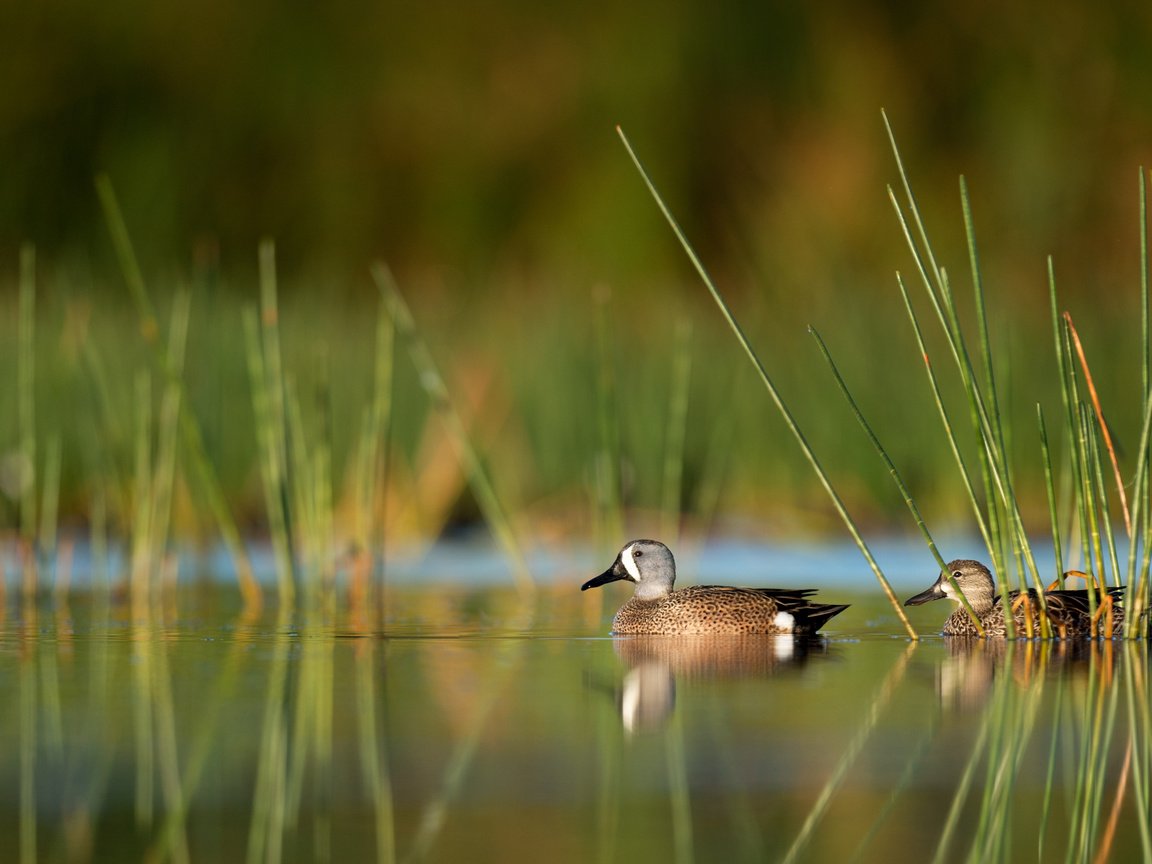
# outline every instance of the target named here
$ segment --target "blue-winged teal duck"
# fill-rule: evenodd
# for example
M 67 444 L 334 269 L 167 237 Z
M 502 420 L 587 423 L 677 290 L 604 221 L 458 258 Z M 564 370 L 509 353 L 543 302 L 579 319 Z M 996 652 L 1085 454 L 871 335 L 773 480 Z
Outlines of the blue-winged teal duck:
M 625 545 L 610 568 L 581 587 L 585 590 L 619 580 L 635 582 L 634 596 L 625 603 L 615 615 L 612 632 L 616 634 L 681 635 L 694 634 L 815 634 L 827 620 L 844 610 L 848 606 L 813 603 L 809 599 L 816 589 L 767 589 L 718 586 L 695 586 L 673 591 L 676 573 L 673 554 L 659 541 L 639 539 Z
M 951 574 L 989 637 L 1005 637 L 1006 631 L 1004 608 L 998 595 L 992 574 L 986 566 L 975 560 L 958 559 L 951 562 L 932 586 L 904 602 L 907 607 L 947 597 L 956 602 L 957 607 L 947 619 L 943 629 L 944 635 L 977 636 L 978 632 L 967 611 L 962 607 L 947 573 Z M 1124 616 L 1121 604 L 1124 589 L 1114 587 L 1106 589 L 1108 601 L 1104 602 L 1104 594 L 1094 588 L 1096 613 L 1094 621 L 1088 589 L 1070 590 L 1049 589 L 1044 591 L 1044 603 L 1053 634 L 1058 638 L 1082 638 L 1097 635 L 1121 636 Z M 1028 632 L 1024 614 L 1029 613 L 1033 634 L 1040 635 L 1040 607 L 1036 590 L 1030 589 L 1027 594 L 1017 591 L 1008 592 L 1017 635 L 1024 636 Z

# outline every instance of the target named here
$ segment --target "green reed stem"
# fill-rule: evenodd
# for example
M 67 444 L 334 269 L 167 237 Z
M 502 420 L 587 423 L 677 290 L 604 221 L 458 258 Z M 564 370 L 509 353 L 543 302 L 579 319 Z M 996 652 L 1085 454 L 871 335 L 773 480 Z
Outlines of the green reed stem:
M 675 540 L 679 539 L 682 498 L 684 455 L 692 369 L 691 338 L 692 328 L 689 319 L 681 319 L 676 330 L 669 411 L 665 437 L 662 491 L 662 530 L 664 535 Z
M 1053 329 L 1054 342 L 1065 422 L 1065 433 L 1068 443 L 1068 458 L 1074 485 L 1080 483 L 1083 470 L 1080 463 L 1081 451 L 1077 443 L 1079 439 L 1079 425 L 1076 406 L 1078 399 L 1076 392 L 1075 373 L 1070 354 L 1071 348 L 1067 331 L 1067 323 L 1060 314 L 1056 290 L 1053 258 L 1049 256 L 1047 260 L 1050 311 Z M 1091 568 L 1087 514 L 1084 508 L 1084 500 L 1082 494 L 1074 494 L 1075 510 L 1080 528 L 1081 553 L 1087 569 Z
M 182 395 L 181 388 L 173 381 L 182 378 L 190 311 L 190 293 L 185 290 L 177 293 L 172 310 L 169 332 L 168 361 L 176 377 L 167 382 L 161 403 L 156 465 L 152 487 L 152 538 L 150 545 L 157 566 L 165 554 L 168 544 L 172 514 L 177 457 L 178 434 Z
M 494 670 L 477 696 L 475 707 L 464 730 L 456 740 L 453 751 L 448 757 L 439 789 L 423 810 L 412 840 L 410 850 L 403 860 L 407 862 L 416 862 L 428 859 L 453 805 L 456 801 L 479 748 L 484 730 L 500 702 L 500 697 L 511 682 L 517 680 L 524 641 L 517 639 L 503 640 L 496 652 L 493 665 Z M 535 596 L 521 593 L 518 607 L 512 616 L 509 629 L 514 632 L 530 632 L 536 617 Z
M 1124 674 L 1128 724 L 1128 739 L 1132 749 L 1132 780 L 1134 811 L 1143 814 L 1148 813 L 1152 802 L 1149 793 L 1149 745 L 1152 741 L 1152 726 L 1150 722 L 1146 689 L 1147 653 L 1142 646 L 1127 644 L 1125 648 Z M 1152 832 L 1148 819 L 1138 817 L 1137 821 L 1144 861 L 1152 860 Z M 1138 670 L 1145 674 L 1138 675 Z
M 1011 480 L 1011 468 L 989 417 L 989 409 L 976 381 L 976 375 L 962 331 L 946 272 L 941 271 L 941 294 L 947 318 L 943 325 L 956 346 L 955 354 L 964 391 L 967 395 L 973 428 L 982 446 L 978 448 L 984 484 L 989 494 L 988 506 L 989 520 L 996 548 L 990 551 L 1004 582 L 1008 582 L 1004 558 L 1001 551 L 1012 537 L 1012 548 L 1024 557 L 1043 606 L 1042 587 Z M 1014 616 L 1005 616 L 1007 638 L 1014 638 Z M 1047 631 L 1048 618 L 1041 615 L 1041 628 Z M 1011 531 L 1011 535 L 1004 535 L 1004 522 Z M 1021 573 L 1020 588 L 1026 587 Z
M 1152 331 L 1152 314 L 1149 303 L 1149 270 L 1150 266 L 1148 237 L 1149 233 L 1149 223 L 1147 185 L 1147 177 L 1145 169 L 1142 165 L 1138 173 L 1140 272 L 1141 330 L 1141 390 L 1145 409 L 1152 398 Z
M 133 706 L 133 740 L 135 747 L 135 783 L 134 814 L 137 828 L 151 830 L 155 809 L 155 721 L 155 701 L 153 692 L 152 657 L 148 642 L 153 638 L 151 617 L 147 612 L 141 613 L 133 609 L 131 671 L 134 685 L 131 689 Z
M 250 654 L 251 644 L 239 636 L 231 640 L 227 654 L 212 681 L 211 691 L 205 695 L 189 725 L 192 732 L 191 740 L 187 744 L 181 777 L 181 789 L 177 805 L 169 808 L 164 815 L 164 821 L 144 861 L 162 861 L 187 832 L 188 810 L 197 790 L 214 745 L 218 745 L 224 736 L 219 729 L 221 715 L 226 705 L 232 705 L 236 687 Z
M 93 460 L 105 477 L 104 489 L 111 504 L 111 508 L 122 526 L 132 525 L 131 507 L 126 490 L 129 484 L 125 479 L 128 472 L 126 466 L 119 463 L 118 456 L 123 450 L 130 433 L 125 429 L 123 412 L 113 399 L 107 370 L 100 352 L 92 338 L 84 339 L 82 354 L 87 376 L 88 389 L 93 395 L 97 410 L 97 422 L 93 424 L 91 432 Z
M 975 831 L 970 861 L 1008 860 L 1011 846 L 1012 811 L 1020 768 L 1032 737 L 1043 698 L 1043 687 L 1018 688 L 1014 683 L 1001 680 L 995 694 L 995 701 L 985 714 L 985 721 L 992 725 L 993 730 L 987 747 L 981 749 L 987 757 L 987 776 L 980 804 L 980 818 Z M 1005 667 L 1012 668 L 1014 654 L 1019 650 L 1028 662 L 1034 650 L 1041 652 L 1040 660 L 1047 658 L 1051 649 L 1050 642 L 1035 646 L 1031 644 L 1017 645 L 1009 642 L 1004 659 Z
M 1072 350 L 1066 324 L 1062 324 L 1061 340 L 1064 352 L 1069 364 L 1068 386 L 1069 400 L 1069 414 L 1068 423 L 1070 450 L 1074 455 L 1072 462 L 1075 471 L 1074 482 L 1078 490 L 1075 497 L 1080 528 L 1081 550 L 1085 568 L 1091 572 L 1100 566 L 1094 557 L 1092 522 L 1086 480 L 1088 469 L 1086 465 L 1086 439 L 1081 414 L 1081 404 L 1075 375 L 1070 359 Z
M 330 860 L 330 819 L 333 795 L 332 752 L 332 716 L 334 707 L 332 684 L 334 677 L 333 655 L 335 640 L 326 629 L 329 625 L 323 622 L 318 632 L 306 632 L 295 682 L 294 713 L 289 747 L 285 798 L 286 826 L 297 829 L 302 800 L 306 788 L 311 800 L 311 809 L 317 827 L 314 836 L 315 860 Z
M 623 541 L 624 521 L 622 495 L 620 429 L 615 370 L 611 352 L 611 318 L 607 312 L 611 297 L 607 288 L 600 288 L 592 295 L 596 313 L 595 322 L 597 354 L 597 424 L 599 448 L 595 465 L 596 522 L 599 527 L 598 540 L 601 546 L 615 548 Z
M 452 400 L 444 380 L 415 324 L 413 317 L 391 273 L 385 265 L 378 263 L 372 267 L 372 274 L 395 326 L 407 344 L 410 356 L 419 376 L 420 382 L 448 432 L 482 513 L 511 563 L 516 584 L 521 591 L 532 591 L 535 585 L 525 557 L 504 507 Z
M 38 542 L 39 554 L 42 561 L 54 560 L 57 549 L 58 520 L 62 454 L 62 442 L 59 432 L 54 432 L 48 438 L 45 457 L 40 507 L 40 522 Z
M 983 626 L 964 593 L 960 590 L 945 561 L 938 549 L 916 504 L 897 468 L 867 421 L 852 395 L 823 339 L 815 328 L 809 326 L 809 333 L 813 336 L 841 391 L 870 442 L 886 466 L 890 476 L 900 492 L 929 549 L 935 558 L 942 573 L 946 575 L 963 607 L 967 611 L 976 630 L 981 637 L 985 635 Z
M 383 536 L 384 518 L 376 519 L 376 500 L 386 487 L 388 443 L 391 437 L 395 326 L 381 303 L 378 314 L 375 343 L 373 398 L 362 429 L 360 454 L 362 458 L 358 474 L 360 495 L 358 509 L 359 519 L 357 537 L 366 552 L 371 554 L 377 540 Z
M 362 777 L 374 810 L 377 864 L 392 864 L 396 859 L 393 796 L 387 749 L 388 738 L 377 717 L 377 706 L 386 704 L 378 692 L 378 668 L 375 662 L 376 644 L 385 645 L 372 639 L 364 639 L 357 645 L 354 659 L 355 667 L 359 749 L 359 759 Z
M 816 828 L 823 819 L 833 798 L 873 732 L 903 678 L 916 647 L 914 643 L 909 645 L 893 665 L 876 691 L 850 742 L 818 796 L 786 854 L 781 860 L 781 864 L 792 864 L 804 850 Z
M 907 618 L 899 601 L 815 454 L 783 400 L 761 361 L 705 268 L 657 190 L 622 129 L 617 126 L 617 131 L 629 155 L 653 198 L 698 274 L 722 313 L 726 322 L 758 374 L 777 409 L 795 438 L 857 546 L 861 551 L 909 635 L 914 640 L 918 635 Z
M 978 341 L 983 368 L 992 431 L 1000 454 L 1007 454 L 1007 450 L 994 370 L 982 279 L 980 272 L 974 221 L 972 215 L 970 198 L 965 178 L 961 176 L 959 180 L 961 203 L 973 285 L 973 293 L 978 331 Z
M 1081 463 L 1082 467 L 1081 488 L 1088 520 L 1088 536 L 1092 554 L 1090 572 L 1097 574 L 1103 583 L 1105 574 L 1104 570 L 1105 564 L 1099 517 L 1099 505 L 1096 488 L 1093 482 L 1094 454 L 1094 439 L 1092 422 L 1089 418 L 1087 407 L 1082 403 L 1078 403 L 1079 436 L 1078 440 L 1081 451 Z
M 1103 464 L 1105 457 L 1101 451 L 1098 427 L 1095 422 L 1090 421 L 1090 439 L 1093 462 L 1095 486 L 1095 495 L 1100 512 L 1099 521 L 1104 527 L 1103 535 L 1112 571 L 1112 581 L 1115 586 L 1120 586 L 1121 574 L 1112 524 L 1107 492 L 1105 485 Z M 1102 587 L 1105 583 L 1105 574 L 1102 567 L 1097 579 Z M 1089 591 L 1090 605 L 1094 602 L 1096 591 Z
M 287 557 L 280 562 L 287 564 L 287 569 L 279 575 L 280 590 L 290 592 L 283 597 L 289 602 L 295 597 L 297 553 L 296 547 L 298 516 L 293 505 L 294 468 L 289 445 L 291 426 L 286 400 L 287 381 L 283 365 L 280 332 L 275 245 L 269 239 L 260 243 L 258 254 L 260 293 L 260 345 L 262 354 L 269 443 L 271 448 L 268 458 L 274 462 L 273 496 L 278 500 L 283 522 L 283 533 L 281 540 Z
M 992 548 L 993 542 L 980 502 L 973 485 L 971 475 L 960 449 L 952 423 L 943 401 L 935 369 L 928 355 L 920 325 L 901 275 L 897 272 L 897 281 L 916 340 L 937 409 L 940 417 L 955 461 L 967 494 L 979 530 L 986 547 Z
M 267 677 L 268 682 L 259 739 L 260 743 L 256 782 L 253 794 L 252 817 L 248 837 L 246 861 L 250 864 L 281 861 L 282 857 L 286 816 L 286 764 L 288 760 L 286 702 L 291 671 L 290 659 L 293 637 L 289 634 L 291 605 L 281 604 L 278 615 Z
M 1055 584 L 1061 584 L 1063 577 L 1063 553 L 1056 495 L 1054 483 L 1052 464 L 1046 425 L 1041 404 L 1037 403 L 1036 408 L 1042 460 L 1044 472 L 1051 528 L 1054 550 Z
M 1007 457 L 994 387 L 985 395 L 977 382 L 971 356 L 964 338 L 947 273 L 938 266 L 890 125 L 885 114 L 884 120 L 908 204 L 911 222 L 890 186 L 889 196 L 922 280 L 945 333 L 969 404 L 974 430 L 981 444 L 977 450 L 989 499 L 987 509 L 992 542 L 989 551 L 1003 581 L 1007 581 L 1002 552 L 1010 535 L 1018 559 L 1022 557 L 1043 606 L 1042 585 L 1013 486 L 1011 468 Z M 969 252 L 974 274 L 977 307 L 981 322 L 980 349 L 989 381 L 993 381 L 991 351 L 987 336 L 986 317 L 966 186 L 961 182 L 961 196 L 965 214 Z M 1007 636 L 1014 637 L 1012 616 L 1006 616 Z M 1041 615 L 1041 629 L 1048 636 L 1049 623 L 1046 615 Z
M 261 589 L 255 577 L 237 525 L 226 500 L 215 468 L 207 456 L 199 423 L 191 409 L 180 414 L 180 425 L 183 443 L 207 504 L 213 516 L 236 569 L 239 588 L 246 607 L 257 611 L 261 604 Z M 123 275 L 137 307 L 142 336 L 153 350 L 156 363 L 169 381 L 173 380 L 183 389 L 183 383 L 179 377 L 173 374 L 157 341 L 158 331 L 157 319 L 132 245 L 127 226 L 110 180 L 106 175 L 100 175 L 96 182 L 97 191 Z
M 1007 460 L 1008 450 L 1004 419 L 1000 406 L 988 325 L 983 282 L 980 274 L 978 250 L 970 200 L 965 178 L 961 175 L 959 185 L 962 212 L 970 264 L 977 331 L 977 348 L 981 362 L 990 433 L 995 442 L 994 455 L 990 454 L 987 460 L 982 460 L 986 488 L 993 488 L 989 480 L 991 470 L 987 463 L 999 459 L 999 473 L 1011 480 L 1011 467 Z M 1002 547 L 1004 540 L 1000 525 L 1012 522 L 1008 505 L 994 495 L 990 501 L 990 514 L 995 536 L 999 536 Z M 951 311 L 955 330 L 963 345 L 963 338 L 953 299 L 948 291 L 948 306 Z M 1017 573 L 1025 572 L 1021 562 L 1021 545 L 1016 543 L 1010 545 L 1015 552 Z M 977 377 L 973 369 L 971 378 L 973 387 L 976 387 Z M 947 274 L 942 271 L 943 283 L 947 289 Z M 978 425 L 979 417 L 973 414 L 973 425 Z M 967 359 L 968 353 L 966 346 L 962 353 Z M 1003 557 L 1007 560 L 1007 548 Z
M 1148 473 L 1148 451 L 1152 426 L 1152 398 L 1146 401 L 1145 414 L 1138 452 L 1137 469 L 1134 487 L 1138 492 L 1134 497 L 1132 519 L 1137 532 L 1130 543 L 1127 576 L 1128 589 L 1125 603 L 1128 613 L 1125 623 L 1125 638 L 1137 638 L 1143 616 L 1148 607 L 1148 564 L 1152 550 L 1149 546 L 1149 540 L 1152 536 L 1147 527 L 1150 508 L 1147 503 L 1149 478 Z M 1138 546 L 1144 547 L 1144 565 L 1137 576 L 1136 561 Z
M 677 864 L 690 864 L 694 861 L 690 785 L 687 771 L 682 713 L 673 716 L 670 727 L 665 736 L 672 831 L 673 861 Z
M 134 513 L 132 541 L 131 592 L 134 607 L 139 605 L 148 594 L 149 584 L 149 569 L 152 552 L 149 545 L 152 539 L 151 521 L 153 513 L 151 504 L 152 472 L 152 456 L 151 441 L 153 425 L 151 380 L 146 370 L 138 370 L 136 378 L 136 405 L 134 481 Z
M 334 533 L 333 455 L 332 384 L 330 355 L 326 343 L 321 343 L 318 348 L 317 367 L 322 371 L 315 392 L 317 410 L 318 442 L 313 449 L 314 454 L 313 483 L 317 520 L 316 535 L 317 573 L 323 578 L 329 578 L 333 575 L 330 551 Z
M 305 433 L 301 406 L 294 380 L 290 378 L 283 383 L 283 399 L 285 427 L 284 442 L 286 449 L 287 469 L 284 482 L 285 510 L 292 528 L 289 537 L 292 543 L 293 562 L 303 571 L 299 574 L 305 591 L 305 610 L 309 610 L 317 597 L 315 590 L 320 582 L 321 563 L 319 558 L 324 541 L 320 532 L 319 497 L 316 463 L 308 437 Z
M 1041 809 L 1041 817 L 1037 835 L 1037 861 L 1043 861 L 1048 828 L 1052 815 L 1053 798 L 1056 787 L 1056 774 L 1059 754 L 1060 726 L 1063 712 L 1057 710 L 1052 712 L 1052 727 Z M 1062 704 L 1066 686 L 1066 676 L 1059 676 L 1055 682 L 1056 693 L 1053 703 L 1058 709 Z
M 1152 329 L 1149 303 L 1149 220 L 1146 170 L 1141 166 L 1139 173 L 1140 279 L 1141 319 L 1142 394 L 1145 411 L 1145 423 L 1138 452 L 1137 475 L 1134 495 L 1138 505 L 1145 504 L 1143 521 L 1134 515 L 1133 520 L 1144 548 L 1144 563 L 1138 584 L 1131 566 L 1129 574 L 1128 608 L 1130 616 L 1126 623 L 1126 638 L 1137 638 L 1139 628 L 1148 607 L 1149 594 L 1147 577 L 1152 558 L 1152 506 L 1147 506 L 1152 484 L 1152 472 L 1149 467 L 1152 457 L 1147 434 L 1152 413 Z M 1134 537 L 1130 549 L 1136 549 L 1137 541 Z M 1144 635 L 1149 632 L 1145 622 Z
M 1100 661 L 1090 664 L 1088 696 L 1084 703 L 1085 716 L 1082 728 L 1088 737 L 1087 746 L 1082 747 L 1075 784 L 1075 801 L 1070 822 L 1070 835 L 1066 858 L 1067 862 L 1093 860 L 1092 851 L 1096 843 L 1107 771 L 1107 759 L 1116 723 L 1119 689 L 1111 685 L 1111 670 L 1102 670 Z
M 111 580 L 109 564 L 108 521 L 108 506 L 107 481 L 104 476 L 97 474 L 93 491 L 90 518 L 89 542 L 92 556 L 92 578 L 99 602 L 106 603 Z
M 172 674 L 168 663 L 167 640 L 153 630 L 147 643 L 147 650 L 154 655 L 152 662 L 153 677 L 152 688 L 155 704 L 153 710 L 155 718 L 158 757 L 158 771 L 165 803 L 164 810 L 181 812 L 186 809 L 178 752 L 176 717 L 172 689 Z M 190 860 L 186 827 L 182 825 L 173 833 L 168 850 L 174 864 L 187 864 Z
M 246 337 L 249 372 L 252 389 L 253 408 L 265 501 L 277 571 L 278 589 L 282 603 L 292 604 L 295 594 L 293 555 L 285 508 L 283 464 L 279 456 L 278 442 L 283 434 L 282 429 L 278 431 L 276 421 L 273 417 L 269 392 L 270 384 L 256 311 L 252 308 L 247 308 L 243 320 Z
M 38 749 L 38 708 L 35 651 L 31 655 L 20 659 L 19 666 L 20 781 L 19 786 L 19 844 L 21 864 L 34 864 L 38 859 L 37 829 L 38 819 L 36 772 L 36 756 Z
M 856 849 L 852 856 L 844 864 L 855 864 L 871 853 L 871 845 L 881 828 L 888 820 L 915 777 L 924 756 L 931 750 L 936 738 L 937 730 L 935 720 L 931 719 L 926 725 L 924 733 L 914 748 L 910 750 L 899 778 L 888 792 L 887 799 L 876 815 L 871 826 L 856 844 Z
M 19 528 L 27 549 L 33 549 L 35 541 L 36 488 L 35 353 L 36 259 L 34 247 L 25 244 L 20 253 L 17 397 L 20 463 L 23 474 L 20 488 L 19 507 Z

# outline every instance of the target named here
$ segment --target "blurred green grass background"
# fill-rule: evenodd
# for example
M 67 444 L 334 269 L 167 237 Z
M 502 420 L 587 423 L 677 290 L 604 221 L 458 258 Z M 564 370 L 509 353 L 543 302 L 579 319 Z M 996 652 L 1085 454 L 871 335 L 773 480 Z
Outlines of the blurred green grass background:
M 608 293 L 605 317 L 627 506 L 659 508 L 677 322 L 691 320 L 692 375 L 680 497 L 683 510 L 749 518 L 757 532 L 836 531 L 821 492 L 720 322 L 621 149 L 612 127 L 622 123 L 744 324 L 854 513 L 889 526 L 903 504 L 838 398 L 804 326 L 817 325 L 929 518 L 963 520 L 965 502 L 957 496 L 892 273 L 911 264 L 884 189 L 896 177 L 878 111 L 887 108 L 941 254 L 958 283 L 968 279 L 955 176 L 967 175 L 1011 411 L 1028 435 L 1019 488 L 1040 526 L 1046 517 L 1032 430 L 1035 402 L 1058 400 L 1047 317 L 1045 256 L 1053 252 L 1060 294 L 1074 315 L 1121 447 L 1139 432 L 1137 172 L 1152 142 L 1152 10 L 1138 4 L 1056 4 L 1044 10 L 961 4 L 653 4 L 331 4 L 316 6 L 206 1 L 189 8 L 131 2 L 4 4 L 0 14 L 0 303 L 0 369 L 16 369 L 16 288 L 20 244 L 38 248 L 37 435 L 63 437 L 62 517 L 83 523 L 95 482 L 113 464 L 131 466 L 134 371 L 151 363 L 94 194 L 93 177 L 106 171 L 116 188 L 149 285 L 163 306 L 179 286 L 193 289 L 185 385 L 230 502 L 246 528 L 264 530 L 241 311 L 256 298 L 256 246 L 264 236 L 277 240 L 285 363 L 304 393 L 331 393 L 334 479 L 346 488 L 362 411 L 371 394 L 372 343 L 378 303 L 367 265 L 387 260 L 466 413 L 501 495 L 533 531 L 586 532 L 605 446 L 597 426 L 597 294 Z M 427 496 L 416 532 L 477 516 L 462 479 L 428 479 L 450 457 L 404 354 L 397 355 L 393 495 L 408 502 Z M 104 426 L 81 358 L 87 339 L 97 346 L 125 420 L 122 440 Z M 7 463 L 0 515 L 15 524 L 16 393 L 0 389 L 0 445 Z M 177 523 L 190 535 L 210 526 L 184 489 Z

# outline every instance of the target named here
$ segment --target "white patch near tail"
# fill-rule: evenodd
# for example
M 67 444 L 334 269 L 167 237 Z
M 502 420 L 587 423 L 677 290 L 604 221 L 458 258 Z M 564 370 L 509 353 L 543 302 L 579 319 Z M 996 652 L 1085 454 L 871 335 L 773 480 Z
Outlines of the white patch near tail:
M 783 611 L 778 611 L 774 619 L 774 626 L 781 631 L 789 633 L 793 632 L 795 625 L 795 620 L 794 616 L 787 612 Z
M 621 559 L 626 571 L 638 583 L 641 577 L 633 556 L 633 549 L 635 544 L 630 544 L 621 552 Z

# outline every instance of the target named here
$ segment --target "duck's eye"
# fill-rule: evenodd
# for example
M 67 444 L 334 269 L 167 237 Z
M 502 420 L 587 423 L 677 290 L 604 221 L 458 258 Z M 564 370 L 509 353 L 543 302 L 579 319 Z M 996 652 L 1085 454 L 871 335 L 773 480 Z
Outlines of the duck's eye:
M 642 550 L 636 550 L 632 553 L 634 557 L 640 557 L 644 554 Z
M 962 576 L 961 571 L 957 570 L 958 571 L 953 571 L 951 575 L 955 578 L 959 579 Z

